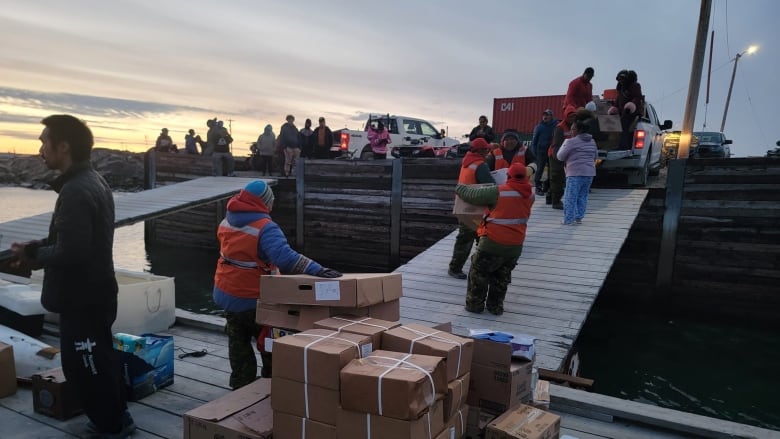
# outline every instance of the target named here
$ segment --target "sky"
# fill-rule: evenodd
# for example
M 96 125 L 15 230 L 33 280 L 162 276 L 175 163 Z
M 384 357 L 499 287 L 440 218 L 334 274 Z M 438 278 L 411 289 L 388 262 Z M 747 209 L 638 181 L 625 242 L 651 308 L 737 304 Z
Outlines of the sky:
M 698 0 L 649 0 L 645 1 L 405 0 L 378 2 L 299 0 L 292 1 L 106 0 L 4 0 L 0 15 L 0 152 L 37 153 L 42 117 L 67 112 L 87 121 L 99 146 L 141 152 L 152 146 L 162 127 L 168 127 L 175 143 L 183 147 L 185 132 L 192 127 L 205 138 L 206 120 L 216 116 L 232 129 L 235 155 L 243 156 L 268 123 L 278 132 L 286 114 L 293 114 L 300 129 L 305 119 L 324 116 L 331 128 L 361 129 L 369 111 L 425 118 L 457 138 L 469 132 L 482 113 L 492 120 L 493 98 L 565 94 L 568 83 L 590 65 L 595 68 L 594 95 L 615 87 L 615 74 L 622 69 L 636 70 L 647 101 L 654 105 L 661 119 L 672 119 L 675 129 L 682 128 L 700 7 Z M 773 121 L 779 97 L 777 75 L 780 70 L 780 3 L 776 0 L 713 0 L 709 30 L 714 32 L 709 104 L 705 105 L 708 61 L 706 57 L 694 128 L 719 131 L 736 54 L 758 44 L 758 52 L 739 59 L 724 133 L 733 140 L 732 153 L 737 156 L 764 155 L 780 138 L 780 124 Z

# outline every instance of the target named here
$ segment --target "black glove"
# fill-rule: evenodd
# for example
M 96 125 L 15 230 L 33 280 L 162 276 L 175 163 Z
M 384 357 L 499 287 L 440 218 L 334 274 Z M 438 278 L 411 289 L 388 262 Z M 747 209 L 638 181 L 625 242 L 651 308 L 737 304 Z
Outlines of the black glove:
M 337 278 L 342 276 L 342 273 L 332 269 L 323 267 L 316 275 L 317 277 L 328 278 Z

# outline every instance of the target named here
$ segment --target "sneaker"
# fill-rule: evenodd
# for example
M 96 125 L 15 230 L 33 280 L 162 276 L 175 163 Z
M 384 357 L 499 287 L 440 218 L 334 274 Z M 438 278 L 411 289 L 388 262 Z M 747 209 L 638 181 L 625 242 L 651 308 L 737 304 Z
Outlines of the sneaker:
M 122 429 L 116 433 L 100 433 L 96 425 L 92 421 L 87 422 L 87 429 L 90 434 L 89 439 L 124 439 L 132 435 L 132 434 L 137 428 L 132 417 L 128 411 L 125 411 L 123 415 L 122 424 Z
M 558 202 L 553 202 L 552 204 L 552 208 L 555 209 L 559 210 L 563 210 L 563 205 L 560 201 Z
M 582 224 L 582 219 L 576 219 L 575 218 L 574 223 L 578 225 Z
M 535 192 L 536 195 L 540 196 L 545 194 L 545 193 L 542 189 L 538 188 L 537 188 Z
M 464 308 L 467 312 L 473 313 L 480 314 L 484 311 L 484 306 L 480 307 L 481 306 L 471 306 L 467 304 Z
M 457 279 L 459 279 L 463 280 L 467 279 L 467 275 L 461 271 L 454 271 L 450 269 L 448 271 L 448 275 Z
M 572 225 L 575 223 L 571 222 L 567 222 L 564 220 L 562 220 L 561 223 L 561 225 Z

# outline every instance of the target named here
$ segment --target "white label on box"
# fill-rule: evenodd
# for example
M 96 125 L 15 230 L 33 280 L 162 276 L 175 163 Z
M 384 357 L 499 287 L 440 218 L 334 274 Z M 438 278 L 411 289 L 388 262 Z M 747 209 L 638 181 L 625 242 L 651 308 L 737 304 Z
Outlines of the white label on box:
M 267 353 L 271 353 L 272 351 L 273 339 L 269 337 L 266 337 L 264 341 L 264 346 L 265 350 Z
M 340 281 L 326 281 L 324 282 L 315 282 L 315 300 L 320 301 L 336 301 L 340 300 Z
M 361 358 L 364 358 L 368 356 L 373 350 L 372 343 L 367 343 L 369 344 L 362 345 L 361 348 Z

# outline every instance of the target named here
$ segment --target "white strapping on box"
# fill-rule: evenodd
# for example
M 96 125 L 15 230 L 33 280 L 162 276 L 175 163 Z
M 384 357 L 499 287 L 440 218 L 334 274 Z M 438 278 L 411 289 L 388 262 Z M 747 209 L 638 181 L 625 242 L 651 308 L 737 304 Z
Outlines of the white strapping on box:
M 372 319 L 371 317 L 365 317 L 361 319 L 356 321 L 341 317 L 335 316 L 337 317 L 332 317 L 333 319 L 346 321 L 351 322 L 337 328 L 336 331 L 341 332 L 342 329 L 352 325 L 360 324 L 373 327 L 380 328 L 385 330 L 389 330 L 391 328 L 384 326 L 370 323 L 366 323 L 366 321 Z
M 290 334 L 293 336 L 310 336 L 308 337 L 318 338 L 304 346 L 303 358 L 304 374 L 304 394 L 306 418 L 309 418 L 309 409 L 308 386 L 308 349 L 313 345 L 327 339 L 341 340 L 354 345 L 358 352 L 358 356 L 362 357 L 361 350 L 359 344 L 353 341 L 337 337 L 334 336 L 339 333 L 335 332 L 327 336 L 316 334 L 308 334 L 302 333 Z
M 378 359 L 389 360 L 395 364 L 389 365 L 385 365 L 372 362 L 374 365 L 387 368 L 388 369 L 378 376 L 378 406 L 379 416 L 383 415 L 382 398 L 382 378 L 388 373 L 397 368 L 406 366 L 406 368 L 412 369 L 416 369 L 425 374 L 429 380 L 431 385 L 431 397 L 429 402 L 427 397 L 426 402 L 429 408 L 435 403 L 435 396 L 436 392 L 435 383 L 430 373 L 421 367 L 406 360 L 413 354 L 406 354 L 402 359 L 397 359 L 389 357 L 375 356 L 366 357 L 366 360 L 370 361 L 374 359 Z
M 458 355 L 458 362 L 456 372 L 456 376 L 460 376 L 460 369 L 463 343 L 458 342 L 441 337 L 435 335 L 444 332 L 437 330 L 432 333 L 428 334 L 424 332 L 413 329 L 406 326 L 401 326 L 400 328 L 407 330 L 415 334 L 419 335 L 419 337 L 415 339 L 411 340 L 411 343 L 409 353 L 412 353 L 415 342 L 429 337 L 433 338 L 438 341 L 444 342 L 457 345 L 459 350 Z
M 301 418 L 301 424 L 302 422 L 301 429 L 302 433 L 301 435 L 301 439 L 306 439 L 306 423 L 307 417 L 303 418 Z M 307 405 L 307 416 L 308 414 L 308 403 Z

